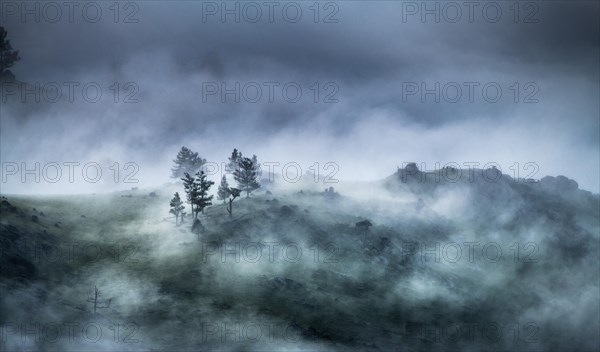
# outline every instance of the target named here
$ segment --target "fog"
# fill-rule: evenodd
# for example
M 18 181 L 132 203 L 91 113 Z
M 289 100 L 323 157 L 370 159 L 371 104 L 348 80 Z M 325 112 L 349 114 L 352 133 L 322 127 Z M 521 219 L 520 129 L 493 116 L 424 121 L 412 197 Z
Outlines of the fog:
M 457 23 L 448 22 L 450 8 L 439 12 L 439 24 L 434 15 L 411 14 L 415 3 L 367 2 L 334 3 L 336 7 L 321 8 L 318 24 L 309 4 L 297 3 L 303 14 L 295 24 L 275 10 L 271 23 L 266 11 L 257 23 L 250 23 L 242 10 L 237 24 L 233 15 L 210 15 L 213 3 L 159 2 L 139 3 L 136 8 L 122 8 L 117 23 L 108 4 L 98 4 L 103 14 L 95 24 L 76 14 L 70 21 L 68 11 L 54 24 L 42 10 L 38 24 L 32 14 L 21 17 L 22 6 L 5 8 L 2 20 L 14 49 L 18 49 L 22 59 L 11 70 L 19 81 L 48 90 L 26 94 L 9 84 L 3 85 L 1 144 L 1 161 L 20 165 L 16 174 L 3 163 L 3 193 L 88 193 L 130 188 L 128 183 L 115 182 L 109 165 L 134 163 L 140 168 L 136 173 L 140 186 L 158 186 L 170 180 L 168 165 L 182 145 L 188 146 L 213 163 L 223 163 L 234 147 L 256 154 L 263 161 L 300 164 L 304 171 L 315 163 L 335 162 L 339 167 L 337 175 L 342 180 L 378 180 L 405 162 L 424 162 L 429 170 L 450 163 L 497 163 L 506 174 L 514 173 L 515 164 L 536 163 L 539 169 L 530 177 L 538 179 L 546 175 L 563 175 L 575 179 L 583 189 L 599 192 L 598 58 L 598 4 L 589 2 L 565 5 L 554 2 L 539 2 L 536 8 L 520 8 L 519 17 L 507 4 L 499 3 L 503 15 L 495 23 L 475 9 L 470 21 L 466 7 Z M 73 184 L 68 180 L 66 168 L 58 182 L 48 182 L 54 176 L 44 177 L 43 166 L 50 162 L 99 163 L 104 176 L 96 183 L 87 182 L 78 170 Z M 39 161 L 41 181 L 36 184 L 31 174 L 22 182 L 23 167 L 32 168 Z M 137 23 L 122 23 L 130 12 Z M 54 102 L 56 87 L 60 87 L 61 98 Z M 326 17 L 338 23 L 323 23 Z
M 159 350 L 325 350 L 329 351 L 434 350 L 495 351 L 599 350 L 600 228 L 600 66 L 600 6 L 598 2 L 411 2 L 373 1 L 323 2 L 74 2 L 72 14 L 64 2 L 9 2 L 0 3 L 0 24 L 22 59 L 0 76 L 0 158 L 2 170 L 0 209 L 0 346 L 1 350 L 122 351 Z M 224 174 L 232 187 L 244 188 L 223 168 L 235 147 L 246 157 L 257 156 L 262 171 L 259 189 L 228 200 L 215 199 L 194 219 L 181 180 L 171 177 L 174 160 L 183 145 L 205 158 L 204 170 L 215 183 L 208 192 L 214 196 Z M 169 207 L 175 191 L 181 195 L 187 214 L 179 224 Z M 101 292 L 94 305 L 95 288 Z
M 380 182 L 357 182 L 336 184 L 337 197 L 327 196 L 312 182 L 293 185 L 277 180 L 252 196 L 234 201 L 234 216 L 226 216 L 225 206 L 216 201 L 200 218 L 206 228 L 198 236 L 189 231 L 189 220 L 177 228 L 168 213 L 167 201 L 180 184 L 164 185 L 153 199 L 142 189 L 106 195 L 51 197 L 8 197 L 17 210 L 13 215 L 3 206 L 4 259 L 11 261 L 15 252 L 34 266 L 33 285 L 18 281 L 18 266 L 5 274 L 1 285 L 7 294 L 2 301 L 4 335 L 9 347 L 19 350 L 58 348 L 62 350 L 219 349 L 350 350 L 406 348 L 422 349 L 495 350 L 501 349 L 542 351 L 563 348 L 587 350 L 597 347 L 599 276 L 593 264 L 598 262 L 598 197 L 586 191 L 562 189 L 547 178 L 538 183 L 522 183 L 506 175 L 496 182 L 487 182 L 480 169 L 474 170 L 472 180 L 467 172 L 456 182 L 421 181 L 422 174 L 401 170 Z M 42 333 L 34 340 L 32 321 L 50 329 L 50 324 L 72 322 L 97 324 L 106 334 L 95 342 L 93 333 L 76 330 L 72 341 L 65 330 L 57 341 Z M 113 304 L 95 314 L 85 299 L 96 284 Z M 46 213 L 39 225 L 61 220 L 60 228 L 45 227 L 48 233 L 26 223 L 30 205 Z M 362 218 L 371 220 L 374 228 L 364 231 L 353 224 Z M 121 324 L 124 335 L 115 340 L 112 334 L 115 324 Z M 74 242 L 79 244 L 72 257 L 66 256 L 65 249 Z M 39 253 L 26 248 L 30 244 L 41 245 Z M 114 245 L 120 247 L 120 257 L 114 258 Z M 24 237 L 12 238 L 16 230 Z M 31 325 L 13 326 L 16 321 Z

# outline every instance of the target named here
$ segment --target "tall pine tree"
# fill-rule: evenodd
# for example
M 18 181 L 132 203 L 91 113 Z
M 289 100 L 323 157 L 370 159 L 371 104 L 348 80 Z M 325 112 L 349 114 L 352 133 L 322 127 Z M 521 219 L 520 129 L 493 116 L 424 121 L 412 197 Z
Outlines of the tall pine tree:
M 191 210 L 195 220 L 197 218 L 199 213 L 203 211 L 206 207 L 212 204 L 213 195 L 208 196 L 208 191 L 215 182 L 207 180 L 207 175 L 202 171 L 196 173 L 195 178 L 193 178 L 189 173 L 185 173 L 185 177 L 182 179 L 187 197 L 187 201 L 191 206 Z
M 204 213 L 204 208 L 212 204 L 213 195 L 208 196 L 208 192 L 210 188 L 215 182 L 207 179 L 207 175 L 202 171 L 196 174 L 196 183 L 198 184 L 199 190 L 198 194 L 195 200 L 196 209 L 197 213 L 196 215 L 201 212 Z
M 246 192 L 246 198 L 249 198 L 249 193 L 261 187 L 258 181 L 258 167 L 252 159 L 244 157 L 238 164 L 238 168 L 234 172 L 234 178 L 238 185 L 241 190 Z M 257 160 L 255 157 L 253 159 Z
M 197 183 L 196 183 L 194 178 L 190 174 L 186 172 L 181 179 L 183 181 L 184 189 L 186 196 L 187 203 L 190 204 L 192 214 L 196 217 L 195 206 L 194 208 L 195 203 L 195 199 L 197 198 L 199 192 L 199 188 Z

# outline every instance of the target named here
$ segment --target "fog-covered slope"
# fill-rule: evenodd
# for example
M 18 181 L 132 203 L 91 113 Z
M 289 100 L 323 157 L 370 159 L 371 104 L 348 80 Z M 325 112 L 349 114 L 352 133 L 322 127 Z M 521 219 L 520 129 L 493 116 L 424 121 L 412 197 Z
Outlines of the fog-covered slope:
M 597 350 L 599 346 L 599 198 L 562 177 L 549 177 L 533 183 L 475 169 L 471 178 L 466 169 L 458 179 L 434 174 L 425 175 L 414 169 L 404 169 L 380 182 L 335 184 L 334 193 L 321 191 L 330 185 L 308 183 L 292 187 L 278 181 L 248 198 L 234 200 L 232 217 L 218 201 L 199 217 L 205 229 L 199 234 L 190 232 L 191 220 L 177 227 L 168 213 L 168 201 L 181 185 L 100 195 L 41 197 L 6 196 L 1 205 L 1 298 L 2 350 L 402 350 Z M 96 285 L 101 292 L 99 307 L 96 313 L 89 299 Z

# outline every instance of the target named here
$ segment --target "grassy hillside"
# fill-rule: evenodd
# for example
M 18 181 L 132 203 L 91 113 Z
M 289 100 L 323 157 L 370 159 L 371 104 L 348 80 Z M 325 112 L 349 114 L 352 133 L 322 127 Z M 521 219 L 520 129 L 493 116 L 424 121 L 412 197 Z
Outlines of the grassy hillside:
M 594 350 L 599 346 L 598 270 L 599 244 L 598 196 L 559 185 L 550 179 L 532 185 L 507 178 L 495 183 L 403 180 L 398 173 L 379 183 L 337 185 L 337 196 L 310 189 L 271 187 L 272 193 L 258 192 L 249 199 L 236 199 L 232 217 L 218 201 L 199 217 L 205 229 L 199 234 L 190 232 L 191 218 L 179 227 L 168 213 L 168 201 L 180 185 L 167 185 L 162 188 L 97 195 L 39 197 L 7 195 L 0 209 L 2 350 L 348 350 L 502 350 Z M 96 313 L 89 299 L 96 286 L 101 292 L 99 306 Z M 373 226 L 356 225 L 367 219 Z

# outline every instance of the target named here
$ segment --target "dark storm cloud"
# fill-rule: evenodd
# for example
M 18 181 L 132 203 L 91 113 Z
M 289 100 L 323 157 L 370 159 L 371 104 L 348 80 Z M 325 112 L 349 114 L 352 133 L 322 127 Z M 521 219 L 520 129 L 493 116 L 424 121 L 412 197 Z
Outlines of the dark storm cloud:
M 576 2 L 566 6 L 556 2 L 539 2 L 536 9 L 520 9 L 520 21 L 535 20 L 539 23 L 516 23 L 510 6 L 498 2 L 503 15 L 496 24 L 482 15 L 482 1 L 473 11 L 473 24 L 468 20 L 467 7 L 461 6 L 463 14 L 459 23 L 449 23 L 442 14 L 439 23 L 435 23 L 435 16 L 427 15 L 424 23 L 419 14 L 407 15 L 406 4 L 389 2 L 339 2 L 338 23 L 314 23 L 307 5 L 302 5 L 304 17 L 297 23 L 290 23 L 277 16 L 272 24 L 265 18 L 257 23 L 235 23 L 230 15 L 223 24 L 218 15 L 208 17 L 202 22 L 202 2 L 140 2 L 139 23 L 123 24 L 104 18 L 98 23 L 88 23 L 76 18 L 73 24 L 65 20 L 58 23 L 22 23 L 17 15 L 7 15 L 7 23 L 13 42 L 30 55 L 24 59 L 41 70 L 89 68 L 113 62 L 122 63 L 138 52 L 152 53 L 157 50 L 168 50 L 193 60 L 202 61 L 207 54 L 230 58 L 260 59 L 276 61 L 286 66 L 312 72 L 327 71 L 341 78 L 354 76 L 363 78 L 400 72 L 405 69 L 457 66 L 468 63 L 481 65 L 500 64 L 504 58 L 513 63 L 536 64 L 569 64 L 564 59 L 586 59 L 592 61 L 589 55 L 598 52 L 598 4 L 594 2 Z M 103 6 L 105 17 L 109 16 L 108 6 Z
M 533 8 L 520 3 L 517 14 L 509 2 L 478 2 L 470 21 L 467 7 L 458 3 L 463 15 L 456 24 L 448 20 L 448 13 L 441 12 L 439 24 L 433 14 L 421 19 L 422 6 L 445 8 L 446 2 L 337 2 L 336 23 L 322 23 L 332 8 L 321 7 L 319 24 L 313 21 L 312 3 L 297 2 L 304 14 L 297 23 L 289 23 L 276 9 L 273 24 L 268 21 L 266 11 L 257 23 L 235 22 L 230 15 L 223 24 L 218 15 L 203 17 L 203 2 L 138 2 L 137 23 L 114 23 L 109 5 L 100 2 L 105 17 L 93 24 L 76 17 L 72 24 L 65 20 L 54 23 L 21 23 L 19 16 L 5 16 L 10 39 L 24 59 L 13 69 L 18 78 L 30 82 L 69 81 L 100 81 L 108 95 L 111 82 L 135 82 L 139 88 L 137 104 L 83 103 L 49 106 L 48 111 L 61 111 L 54 115 L 40 111 L 24 114 L 22 107 L 3 109 L 3 146 L 18 139 L 6 132 L 6 125 L 46 140 L 60 140 L 53 150 L 56 154 L 72 153 L 70 143 L 78 143 L 82 153 L 116 149 L 140 159 L 155 159 L 157 152 L 168 162 L 174 149 L 183 144 L 196 144 L 201 149 L 226 155 L 232 144 L 268 145 L 298 134 L 320 136 L 311 140 L 312 144 L 345 146 L 366 131 L 381 132 L 375 121 L 385 121 L 391 131 L 406 129 L 408 135 L 387 143 L 373 134 L 370 143 L 373 149 L 397 148 L 407 153 L 398 158 L 464 159 L 473 156 L 472 144 L 427 150 L 428 146 L 438 143 L 430 136 L 454 133 L 446 138 L 461 142 L 479 136 L 476 144 L 489 146 L 485 132 L 499 133 L 496 138 L 526 152 L 526 158 L 544 160 L 547 173 L 588 174 L 582 184 L 597 191 L 599 130 L 598 115 L 599 4 L 595 2 L 537 2 Z M 203 85 L 208 82 L 232 88 L 238 81 L 242 88 L 252 81 L 262 88 L 262 98 L 253 103 L 242 97 L 238 104 L 230 95 L 223 104 L 221 91 L 203 101 Z M 437 81 L 442 89 L 454 81 L 461 89 L 462 96 L 456 104 L 443 94 L 438 104 L 432 95 L 404 94 L 409 87 L 434 88 Z M 302 99 L 293 103 L 282 97 L 282 87 L 290 81 L 302 87 Z M 490 82 L 502 89 L 502 99 L 494 103 L 482 95 L 481 87 Z M 488 160 L 504 160 L 515 154 L 486 147 Z M 268 101 L 266 82 L 277 82 L 274 101 Z M 473 101 L 469 101 L 466 82 L 478 83 Z M 3 158 L 25 158 L 14 149 L 3 149 Z M 399 161 L 384 160 L 379 173 L 394 167 Z M 319 82 L 318 104 L 314 102 L 314 85 Z M 493 17 L 496 6 L 503 12 L 496 23 Z M 548 148 L 556 149 L 555 158 L 547 158 Z M 65 128 L 75 131 L 69 138 L 62 135 Z M 332 92 L 333 102 L 322 102 Z M 358 159 L 374 159 L 368 153 Z M 39 126 L 48 126 L 41 136 Z M 282 144 L 279 149 L 298 147 Z M 420 13 L 410 14 L 416 7 Z

